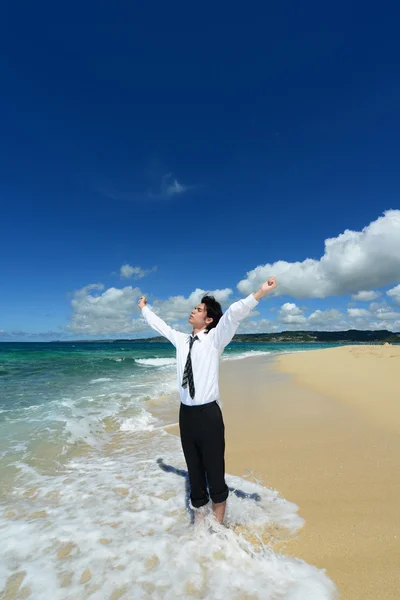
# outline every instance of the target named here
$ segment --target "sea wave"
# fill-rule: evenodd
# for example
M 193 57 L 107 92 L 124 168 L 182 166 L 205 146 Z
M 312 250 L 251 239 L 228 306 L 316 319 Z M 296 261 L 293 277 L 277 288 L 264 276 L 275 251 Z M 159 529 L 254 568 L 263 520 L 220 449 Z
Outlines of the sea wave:
M 251 357 L 259 356 L 263 356 L 272 354 L 272 352 L 270 351 L 269 351 L 250 350 L 245 352 L 239 353 L 233 353 L 222 356 L 222 360 L 237 360 L 246 358 Z
M 140 365 L 144 366 L 153 367 L 158 367 L 174 365 L 176 364 L 176 359 L 174 358 L 149 358 L 147 359 L 135 359 L 135 362 Z
M 156 420 L 153 416 L 144 409 L 138 414 L 125 420 L 121 425 L 120 428 L 121 431 L 128 431 L 132 432 L 143 431 L 152 431 L 154 428 L 154 424 Z

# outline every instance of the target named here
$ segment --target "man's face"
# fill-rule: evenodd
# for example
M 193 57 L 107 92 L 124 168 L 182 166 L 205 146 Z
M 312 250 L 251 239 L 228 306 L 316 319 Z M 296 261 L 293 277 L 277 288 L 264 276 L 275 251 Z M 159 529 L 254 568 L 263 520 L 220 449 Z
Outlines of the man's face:
M 194 308 L 191 313 L 189 318 L 189 322 L 193 329 L 201 329 L 209 325 L 212 321 L 212 319 L 207 317 L 207 312 L 205 304 L 201 303 Z

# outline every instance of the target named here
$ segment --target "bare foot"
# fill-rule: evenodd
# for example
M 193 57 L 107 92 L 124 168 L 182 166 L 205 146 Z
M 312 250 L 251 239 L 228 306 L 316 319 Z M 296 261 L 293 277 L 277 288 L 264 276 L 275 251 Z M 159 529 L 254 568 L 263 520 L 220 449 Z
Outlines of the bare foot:
M 215 520 L 220 524 L 222 524 L 224 518 L 226 507 L 226 499 L 224 502 L 218 503 L 212 503 L 212 508 Z
M 201 509 L 195 509 L 194 512 L 194 525 L 196 525 L 196 526 L 203 522 L 205 517 L 205 512 L 203 508 L 199 508 Z

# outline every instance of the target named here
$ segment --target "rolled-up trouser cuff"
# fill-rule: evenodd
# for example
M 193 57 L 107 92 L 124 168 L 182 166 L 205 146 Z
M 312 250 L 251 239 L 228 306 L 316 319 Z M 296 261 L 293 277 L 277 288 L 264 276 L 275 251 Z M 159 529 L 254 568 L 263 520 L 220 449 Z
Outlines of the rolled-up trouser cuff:
M 226 489 L 222 492 L 217 494 L 209 492 L 212 500 L 215 504 L 223 502 L 227 499 L 229 494 L 229 490 L 227 486 L 226 485 Z
M 199 499 L 196 499 L 194 500 L 191 495 L 190 498 L 193 508 L 200 508 L 205 505 L 209 502 L 209 498 L 207 497 Z

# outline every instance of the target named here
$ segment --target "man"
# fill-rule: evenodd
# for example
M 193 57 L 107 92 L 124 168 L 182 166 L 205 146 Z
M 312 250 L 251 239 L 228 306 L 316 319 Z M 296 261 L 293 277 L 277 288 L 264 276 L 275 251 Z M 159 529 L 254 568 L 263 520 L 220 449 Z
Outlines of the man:
M 240 323 L 258 303 L 261 298 L 277 287 L 275 277 L 270 277 L 257 292 L 231 305 L 223 315 L 220 304 L 212 296 L 204 296 L 199 305 L 194 308 L 189 318 L 192 329 L 192 335 L 179 332 L 169 326 L 146 306 L 148 300 L 142 295 L 138 304 L 147 323 L 176 347 L 178 387 L 181 401 L 179 419 L 181 442 L 188 470 L 191 492 L 190 498 L 193 507 L 197 509 L 206 505 L 211 497 L 214 516 L 218 523 L 222 523 L 225 513 L 228 488 L 225 482 L 225 468 L 224 455 L 225 449 L 224 424 L 219 402 L 218 374 L 220 357 L 225 347 L 232 339 Z

